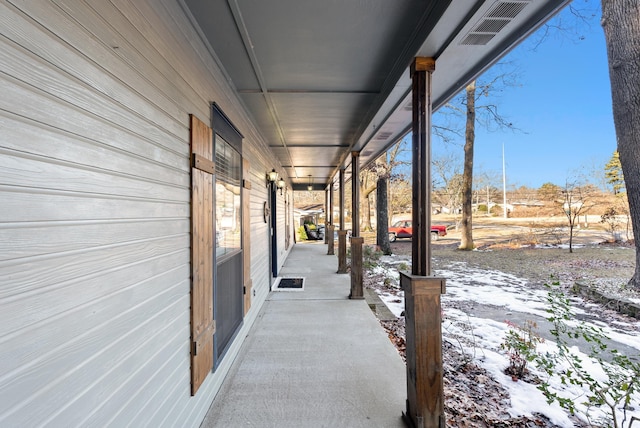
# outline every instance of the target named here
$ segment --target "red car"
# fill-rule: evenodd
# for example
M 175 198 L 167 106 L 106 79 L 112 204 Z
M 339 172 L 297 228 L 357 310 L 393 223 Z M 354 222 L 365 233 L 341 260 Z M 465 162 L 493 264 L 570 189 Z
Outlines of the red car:
M 395 223 L 388 229 L 389 237 L 389 242 L 394 242 L 398 238 L 412 238 L 412 220 L 400 220 Z M 431 234 L 432 240 L 436 240 L 442 236 L 446 236 L 447 232 L 446 226 L 442 225 L 431 225 Z

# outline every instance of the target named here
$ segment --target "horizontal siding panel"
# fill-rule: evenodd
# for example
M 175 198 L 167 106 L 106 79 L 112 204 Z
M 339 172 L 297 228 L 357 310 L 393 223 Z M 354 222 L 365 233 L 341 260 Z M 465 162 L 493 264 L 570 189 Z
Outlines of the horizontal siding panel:
M 189 218 L 189 203 L 185 202 L 133 199 L 125 199 L 94 194 L 68 193 L 50 191 L 46 193 L 37 193 L 30 191 L 18 194 L 19 190 L 29 190 L 0 186 L 0 199 L 2 203 L 0 210 L 0 222 L 23 222 L 96 220 L 117 219 L 174 218 Z
M 133 307 L 142 301 L 164 291 L 163 287 L 169 287 L 183 280 L 189 265 L 178 255 L 169 255 L 142 265 L 148 269 L 158 269 L 158 265 L 163 263 L 167 267 L 161 272 L 155 275 L 145 277 L 133 268 L 123 269 L 116 275 L 107 276 L 87 283 L 79 283 L 58 293 L 46 293 L 21 299 L 16 302 L 8 302 L 6 312 L 2 314 L 3 321 L 9 319 L 11 314 L 15 317 L 21 304 L 22 309 L 32 311 L 42 308 L 44 315 L 34 314 L 22 325 L 14 321 L 9 324 L 0 340 L 2 347 L 2 367 L 8 372 L 24 370 L 30 365 L 43 358 L 56 347 L 74 340 L 88 330 L 108 322 L 126 309 Z M 81 295 L 77 302 L 72 300 L 75 293 Z M 134 278 L 121 278 L 127 273 Z M 83 319 L 82 325 L 72 320 Z M 55 299 L 47 307 L 48 299 Z M 65 326 L 63 331 L 58 331 L 61 326 Z M 27 338 L 29 345 L 23 346 Z
M 18 259 L 13 263 L 27 263 L 26 258 L 38 256 L 59 257 L 61 253 L 74 252 L 76 258 L 79 252 L 95 251 L 98 247 L 125 245 L 138 241 L 142 241 L 177 235 L 186 235 L 190 233 L 188 219 L 144 219 L 139 221 L 127 220 L 107 220 L 100 222 L 45 222 L 40 224 L 24 223 L 0 224 L 0 262 Z M 39 263 L 46 258 L 41 257 Z
M 136 148 L 131 145 L 134 141 L 122 143 L 111 140 L 97 141 L 64 131 L 49 125 L 41 123 L 0 110 L 0 126 L 2 133 L 0 140 L 0 148 L 10 151 L 48 158 L 55 162 L 65 162 L 108 171 L 114 174 L 124 174 L 154 183 L 160 183 L 181 187 L 188 194 L 190 183 L 190 177 L 187 160 L 182 158 L 177 162 L 184 167 L 175 168 L 154 160 L 146 158 L 132 151 Z
M 188 362 L 189 339 L 189 330 L 184 328 L 189 321 L 188 312 L 189 300 L 188 296 L 180 297 L 174 295 L 175 301 L 167 299 L 163 302 L 165 306 L 148 305 L 147 313 L 151 316 L 139 326 L 132 327 L 132 331 L 118 343 L 113 343 L 112 352 L 102 352 L 96 356 L 91 366 L 105 367 L 99 376 L 92 376 L 91 367 L 87 366 L 75 371 L 69 378 L 71 388 L 75 390 L 73 383 L 80 387 L 88 380 L 92 381 L 89 388 L 85 390 L 63 410 L 45 422 L 54 426 L 63 425 L 97 427 L 104 425 L 131 395 L 135 393 L 139 386 L 151 378 L 165 375 L 159 369 L 176 350 L 181 350 L 184 362 Z M 188 281 L 180 285 L 189 288 Z M 74 382 L 78 378 L 84 382 Z M 182 387 L 189 386 L 186 381 Z M 67 381 L 64 386 L 70 386 Z M 189 366 L 184 364 L 185 370 Z
M 121 381 L 128 376 L 130 371 L 143 366 L 147 359 L 157 349 L 146 350 L 144 345 L 165 346 L 165 342 L 161 340 L 148 341 L 159 331 L 168 326 L 183 331 L 185 347 L 189 332 L 184 317 L 184 312 L 188 309 L 189 299 L 185 293 L 188 283 L 182 282 L 170 288 L 165 287 L 148 300 L 134 307 L 128 308 L 96 328 L 88 330 L 60 348 L 56 349 L 36 364 L 31 364 L 27 371 L 3 384 L 0 393 L 0 406 L 4 406 L 0 414 L 0 423 L 9 426 L 37 426 L 74 403 L 76 399 L 95 388 L 107 378 L 118 377 Z M 76 418 L 86 417 L 88 406 Z M 64 422 L 64 426 L 77 426 L 74 422 Z M 76 323 L 83 319 L 67 320 Z M 129 359 L 130 366 L 122 365 Z M 147 284 L 149 288 L 154 288 L 154 284 Z M 137 361 L 131 361 L 132 354 Z M 93 404 L 98 405 L 100 398 Z M 28 411 L 22 410 L 28 406 Z
M 163 129 L 175 135 L 182 136 L 186 129 L 185 125 L 176 120 L 187 115 L 177 107 L 174 102 L 152 86 L 141 71 L 134 70 L 115 53 L 113 47 L 101 44 L 74 22 L 52 2 L 27 1 L 13 1 L 22 12 L 27 14 L 42 26 L 36 25 L 14 8 L 0 4 L 0 24 L 6 37 L 13 41 L 57 68 L 84 82 L 94 90 L 88 92 L 93 96 L 106 95 L 131 111 L 147 119 L 154 118 L 153 125 L 146 128 L 157 139 L 163 139 L 158 132 Z M 90 110 L 100 106 L 100 104 L 86 107 Z
M 132 99 L 126 100 L 127 104 L 122 104 L 103 94 L 97 93 L 80 80 L 61 71 L 50 64 L 28 52 L 24 52 L 19 45 L 0 43 L 0 56 L 6 57 L 8 61 L 2 66 L 5 73 L 28 86 L 40 88 L 50 96 L 74 106 L 95 116 L 102 117 L 138 135 L 143 136 L 155 141 L 164 142 L 166 148 L 175 151 L 180 150 L 177 136 L 184 134 L 184 124 L 176 125 L 175 129 L 165 130 L 156 127 L 152 119 L 165 123 L 174 123 L 176 119 L 171 119 L 159 111 L 149 111 L 147 116 L 142 116 L 140 112 L 132 109 L 137 103 Z M 40 63 L 41 67 L 33 67 L 33 63 Z M 123 93 L 126 88 L 121 88 Z
M 164 272 L 161 258 L 166 257 L 175 257 L 182 262 L 189 262 L 189 253 L 184 250 L 189 248 L 189 235 L 183 235 L 105 247 L 83 252 L 62 254 L 45 262 L 37 260 L 0 266 L 5 274 L 2 288 L 0 292 L 0 301 L 8 305 L 11 301 L 29 298 L 33 295 L 50 293 L 54 296 L 57 294 L 72 293 L 59 299 L 71 299 L 70 305 L 79 300 L 86 293 L 93 292 L 90 288 L 78 290 L 73 289 L 77 284 L 95 285 L 97 293 L 109 293 L 111 289 L 102 289 L 101 284 L 105 282 L 115 287 L 135 281 L 137 275 L 140 281 L 155 274 Z M 29 308 L 43 312 L 38 314 L 24 314 L 22 322 L 27 325 L 48 315 L 47 302 L 43 300 L 42 307 Z M 14 325 L 10 318 L 4 312 L 0 314 L 0 320 L 7 318 L 2 331 L 13 331 L 8 327 Z M 101 296 L 90 296 L 88 300 Z
M 184 154 L 168 150 L 143 136 L 132 133 L 127 130 L 100 117 L 85 112 L 70 104 L 53 97 L 37 89 L 26 85 L 15 79 L 0 74 L 0 84 L 3 88 L 3 97 L 0 97 L 0 110 L 12 111 L 17 114 L 56 128 L 64 129 L 71 133 L 98 141 L 107 145 L 112 145 L 138 156 L 142 156 L 180 171 L 189 172 L 188 152 L 189 148 L 187 144 L 174 147 L 184 149 Z M 18 104 L 15 100 L 22 100 Z
M 26 157 L 18 153 L 10 152 L 0 149 L 0 155 L 2 159 L 0 163 L 0 176 L 4 185 L 17 187 L 27 185 L 34 188 L 43 189 L 53 189 L 68 192 L 73 192 L 111 196 L 120 196 L 130 198 L 168 200 L 179 202 L 189 203 L 189 193 L 177 186 L 173 186 L 147 181 L 143 181 L 136 177 L 113 173 L 80 165 L 66 164 L 51 161 L 51 159 L 43 158 Z
M 160 410 L 164 412 L 171 404 L 179 403 L 183 405 L 190 391 L 190 383 L 189 348 L 182 346 L 174 346 L 174 353 L 165 360 L 160 362 L 157 368 L 159 375 L 155 375 L 138 384 L 138 390 L 131 394 L 121 408 L 112 415 L 110 419 L 105 422 L 103 426 L 120 427 L 128 426 L 135 427 L 141 427 L 147 425 L 151 415 Z M 164 398 L 168 402 L 161 402 Z
M 112 51 L 129 64 L 132 69 L 137 70 L 159 90 L 178 105 L 188 105 L 197 99 L 204 108 L 193 112 L 208 118 L 207 100 L 203 98 L 203 94 L 194 90 L 184 78 L 190 74 L 188 69 L 181 73 L 176 70 L 172 64 L 164 58 L 165 52 L 158 51 L 148 39 L 132 24 L 130 16 L 125 15 L 111 2 L 106 2 L 102 0 L 87 0 L 87 7 L 79 7 L 77 0 L 56 0 L 56 4 L 80 23 L 89 32 L 104 45 L 108 47 L 118 46 Z M 123 37 L 124 34 L 134 36 Z
M 127 18 L 145 40 L 171 64 L 179 75 L 184 77 L 202 98 L 189 101 L 196 106 L 202 99 L 208 106 L 211 101 L 225 101 L 225 113 L 239 129 L 245 124 L 246 120 L 239 120 L 236 112 L 231 109 L 229 102 L 235 98 L 235 94 L 230 90 L 217 62 L 213 60 L 203 45 L 198 35 L 184 15 L 179 2 L 171 0 L 167 2 L 159 0 L 151 2 L 125 0 L 117 2 L 117 7 Z M 167 25 L 171 25 L 174 31 L 168 32 L 164 31 Z M 101 0 L 90 0 L 95 3 Z

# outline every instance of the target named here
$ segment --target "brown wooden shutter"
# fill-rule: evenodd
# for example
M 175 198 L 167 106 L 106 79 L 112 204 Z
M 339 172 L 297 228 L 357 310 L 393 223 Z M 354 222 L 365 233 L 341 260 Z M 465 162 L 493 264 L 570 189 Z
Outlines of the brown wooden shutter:
M 214 201 L 213 186 L 214 170 L 212 129 L 191 114 L 191 150 L 192 198 L 191 202 L 192 228 L 192 238 L 191 246 L 192 250 L 191 319 L 191 359 L 192 395 L 194 395 L 212 369 L 213 365 L 213 335 L 215 331 L 215 322 L 213 318 L 213 272 L 214 246 L 213 205 Z
M 244 315 L 248 312 L 251 306 L 252 294 L 251 266 L 250 243 L 251 230 L 250 201 L 250 196 L 251 184 L 249 180 L 243 178 L 242 185 L 242 234 L 243 262 L 243 270 L 244 300 Z M 249 176 L 250 164 L 248 160 L 243 159 L 243 177 Z

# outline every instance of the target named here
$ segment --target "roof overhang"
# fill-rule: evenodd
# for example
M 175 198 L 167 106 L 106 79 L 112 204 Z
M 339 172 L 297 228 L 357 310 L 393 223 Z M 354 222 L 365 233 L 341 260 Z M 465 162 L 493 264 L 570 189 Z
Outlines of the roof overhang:
M 182 0 L 226 73 L 248 113 L 288 175 L 289 183 L 295 190 L 306 190 L 310 175 L 316 189 L 323 189 L 336 178 L 339 170 L 344 168 L 348 180 L 350 174 L 351 152 L 358 152 L 361 166 L 366 166 L 411 130 L 411 84 L 409 66 L 416 56 L 435 58 L 436 66 L 432 81 L 432 108 L 437 109 L 567 4 L 569 0 L 447 0 L 441 1 L 407 0 L 398 1 L 374 0 L 359 2 L 300 0 Z

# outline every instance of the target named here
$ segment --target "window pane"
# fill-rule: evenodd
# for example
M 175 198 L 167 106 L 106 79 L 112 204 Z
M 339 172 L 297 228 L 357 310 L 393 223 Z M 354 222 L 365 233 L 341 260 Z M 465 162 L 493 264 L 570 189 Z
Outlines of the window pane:
M 241 161 L 240 154 L 236 151 L 220 136 L 216 135 L 215 145 L 216 159 L 216 258 L 240 250 L 241 246 Z

